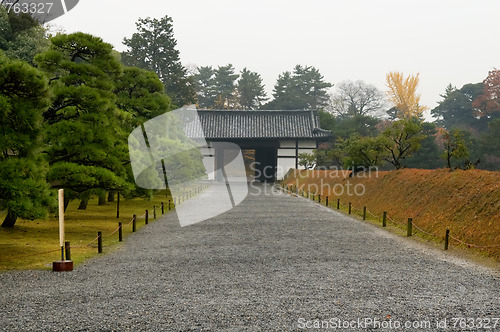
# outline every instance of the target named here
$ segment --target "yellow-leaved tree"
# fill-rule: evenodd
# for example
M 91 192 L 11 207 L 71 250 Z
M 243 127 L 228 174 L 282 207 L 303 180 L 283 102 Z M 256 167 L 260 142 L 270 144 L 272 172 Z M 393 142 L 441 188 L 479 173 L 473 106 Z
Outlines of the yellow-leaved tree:
M 394 118 L 410 118 L 415 117 L 420 118 L 423 116 L 423 112 L 428 109 L 426 106 L 420 104 L 420 96 L 417 92 L 419 81 L 419 72 L 415 75 L 410 75 L 405 78 L 402 72 L 389 72 L 386 76 L 386 84 L 389 89 L 387 93 L 389 99 L 394 105 L 391 114 Z

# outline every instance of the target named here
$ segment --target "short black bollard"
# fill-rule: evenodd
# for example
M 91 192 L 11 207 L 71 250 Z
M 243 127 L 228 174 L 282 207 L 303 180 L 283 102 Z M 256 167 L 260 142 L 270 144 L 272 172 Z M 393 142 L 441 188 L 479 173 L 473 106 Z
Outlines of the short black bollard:
M 119 238 L 119 242 L 122 242 L 123 240 L 122 225 L 122 223 L 121 222 L 117 223 L 119 224 L 118 234 Z
M 337 199 L 337 210 L 341 209 L 340 208 L 340 199 Z
M 145 210 L 145 222 L 146 226 L 148 223 L 148 219 L 149 215 L 148 210 Z
M 351 207 L 351 202 L 349 202 L 348 213 L 349 214 L 351 214 L 351 210 L 352 206 Z
M 309 199 L 309 192 L 307 192 L 307 199 Z
M 407 237 L 411 237 L 412 235 L 412 218 L 408 218 L 407 227 Z
M 387 214 L 385 210 L 383 213 L 383 215 L 382 226 L 385 227 L 386 227 L 386 222 Z
M 315 195 L 313 193 L 312 195 L 312 201 L 316 200 L 315 199 Z
M 164 213 L 164 204 L 165 203 L 161 202 L 161 210 L 162 216 Z
M 363 220 L 366 220 L 366 206 L 364 206 L 363 209 Z
M 71 256 L 70 243 L 71 242 L 67 241 L 65 243 L 65 252 L 66 260 L 71 260 Z
M 102 253 L 102 232 L 100 231 L 98 231 L 98 253 Z
M 325 205 L 326 206 L 328 207 L 329 203 L 328 200 L 329 202 L 329 196 L 326 196 L 326 200 Z
M 319 193 L 318 198 L 318 203 L 321 203 L 321 196 Z
M 132 221 L 132 232 L 135 232 L 136 230 L 136 216 L 134 213 Z
M 449 231 L 450 233 L 449 229 L 446 230 L 445 239 L 444 246 L 444 250 L 448 250 L 449 242 Z
M 156 206 L 154 206 L 153 209 L 153 219 L 156 220 Z
M 170 212 L 171 208 L 171 200 L 169 200 L 168 203 L 168 209 Z

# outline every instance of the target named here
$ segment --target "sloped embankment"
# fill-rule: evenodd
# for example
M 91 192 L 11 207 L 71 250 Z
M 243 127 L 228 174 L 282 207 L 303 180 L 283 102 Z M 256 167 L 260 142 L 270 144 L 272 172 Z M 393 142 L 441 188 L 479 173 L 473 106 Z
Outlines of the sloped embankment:
M 372 213 L 380 217 L 385 210 L 392 219 L 403 222 L 411 216 L 415 224 L 424 230 L 444 237 L 446 229 L 450 229 L 451 235 L 467 243 L 479 246 L 500 246 L 500 172 L 473 170 L 464 171 L 405 169 L 405 170 L 363 173 L 359 173 L 350 179 L 348 172 L 336 171 L 294 171 L 284 181 L 284 185 L 296 185 L 306 191 L 314 192 L 317 187 L 322 197 L 330 196 L 331 205 L 338 197 L 344 205 L 351 201 L 354 208 L 361 209 L 364 205 Z M 484 251 L 490 256 L 500 261 L 500 248 L 479 248 L 475 248 Z M 454 246 L 460 245 L 456 240 L 451 239 L 450 244 Z

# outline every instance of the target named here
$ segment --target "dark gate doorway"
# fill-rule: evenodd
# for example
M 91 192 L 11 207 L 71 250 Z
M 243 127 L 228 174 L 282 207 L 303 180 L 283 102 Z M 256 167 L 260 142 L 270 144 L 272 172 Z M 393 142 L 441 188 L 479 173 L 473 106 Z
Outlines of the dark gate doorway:
M 277 149 L 273 147 L 257 147 L 255 150 L 255 180 L 263 182 L 274 182 L 276 179 L 277 155 Z

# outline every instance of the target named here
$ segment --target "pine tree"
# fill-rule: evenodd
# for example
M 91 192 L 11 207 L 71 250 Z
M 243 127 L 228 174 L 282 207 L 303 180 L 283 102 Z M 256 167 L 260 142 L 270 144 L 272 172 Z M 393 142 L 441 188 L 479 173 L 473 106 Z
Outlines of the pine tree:
M 323 75 L 321 75 L 318 69 L 310 66 L 304 66 L 296 65 L 292 74 L 288 70 L 279 76 L 273 91 L 273 100 L 265 105 L 264 108 L 283 109 L 320 109 L 325 107 L 329 100 L 327 89 L 334 85 L 325 81 Z
M 48 51 L 37 56 L 34 61 L 49 75 L 53 98 L 52 103 L 44 115 L 47 126 L 45 152 L 49 158 L 50 168 L 48 177 L 52 185 L 68 189 L 65 193 L 68 199 L 82 195 L 87 191 L 96 189 L 117 190 L 129 187 L 125 179 L 124 161 L 127 157 L 126 133 L 123 129 L 124 121 L 127 117 L 124 112 L 116 107 L 114 90 L 116 81 L 122 73 L 122 65 L 114 58 L 111 45 L 105 43 L 99 38 L 83 33 L 77 33 L 68 35 L 59 35 L 51 39 L 52 45 Z
M 7 215 L 1 227 L 13 227 L 18 217 L 29 219 L 44 217 L 48 209 L 54 202 L 50 195 L 49 188 L 46 182 L 47 162 L 40 154 L 43 119 L 42 114 L 47 108 L 49 104 L 49 92 L 46 78 L 40 71 L 21 61 L 9 60 L 0 53 L 0 128 L 3 128 L 0 132 L 0 210 L 7 210 Z
M 188 76 L 186 68 L 181 64 L 180 59 L 179 52 L 176 48 L 177 42 L 174 37 L 172 17 L 166 16 L 160 19 L 139 19 L 136 25 L 138 31 L 133 34 L 131 38 L 124 38 L 124 44 L 128 47 L 127 51 L 123 53 L 123 63 L 127 66 L 137 67 L 155 72 L 164 84 L 166 94 L 172 99 L 172 103 L 180 107 L 195 102 L 195 90 L 192 78 Z
M 237 86 L 239 105 L 244 109 L 257 109 L 262 106 L 262 102 L 266 100 L 266 95 L 262 81 L 261 77 L 258 73 L 249 71 L 246 67 L 241 71 Z
M 197 73 L 193 77 L 194 83 L 196 90 L 197 103 L 200 108 L 211 109 L 215 107 L 216 94 L 215 87 L 215 70 L 210 66 L 201 66 L 197 68 Z

